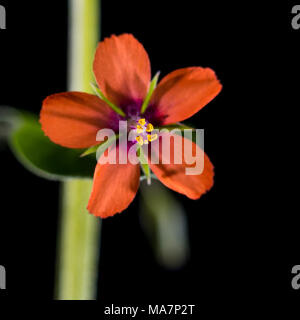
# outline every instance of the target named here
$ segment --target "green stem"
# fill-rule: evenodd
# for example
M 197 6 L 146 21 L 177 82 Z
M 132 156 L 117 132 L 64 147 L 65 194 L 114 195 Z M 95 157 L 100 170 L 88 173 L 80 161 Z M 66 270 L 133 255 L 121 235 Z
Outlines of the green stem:
M 60 228 L 59 251 L 59 260 L 57 274 L 56 298 L 60 300 L 91 300 L 96 299 L 97 287 L 98 262 L 100 241 L 101 220 L 89 214 L 86 209 L 91 190 L 92 180 L 69 180 L 63 183 L 62 194 L 62 212 Z M 69 50 L 69 91 L 76 91 L 91 92 L 90 83 L 93 79 L 92 64 L 97 43 L 99 39 L 99 30 L 100 0 L 69 0 L 70 12 L 69 39 L 70 37 Z
M 63 183 L 62 203 L 62 207 L 60 260 L 59 265 L 58 300 L 92 300 L 96 298 L 97 290 L 97 271 L 99 247 L 100 242 L 99 236 L 101 224 L 101 220 L 91 215 L 86 211 L 86 207 L 91 191 L 91 180 L 70 180 Z

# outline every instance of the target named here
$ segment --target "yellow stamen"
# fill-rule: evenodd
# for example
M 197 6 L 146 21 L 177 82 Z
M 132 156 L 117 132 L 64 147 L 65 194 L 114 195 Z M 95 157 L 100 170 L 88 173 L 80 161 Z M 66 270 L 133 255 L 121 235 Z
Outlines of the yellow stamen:
M 152 124 L 150 123 L 149 123 L 146 128 L 146 131 L 149 132 L 153 131 L 154 128 Z
M 137 133 L 141 133 L 144 132 L 144 128 L 140 125 L 137 125 L 137 130 L 136 128 Z
M 142 126 L 144 126 L 146 122 L 145 118 L 142 118 L 138 120 L 139 124 Z
M 148 141 L 151 141 L 149 142 L 156 140 L 158 136 L 156 135 L 158 134 L 151 134 L 153 135 L 148 134 L 147 137 Z
M 137 136 L 136 138 L 136 142 L 137 141 L 139 145 L 143 145 L 144 142 L 142 137 L 141 136 Z

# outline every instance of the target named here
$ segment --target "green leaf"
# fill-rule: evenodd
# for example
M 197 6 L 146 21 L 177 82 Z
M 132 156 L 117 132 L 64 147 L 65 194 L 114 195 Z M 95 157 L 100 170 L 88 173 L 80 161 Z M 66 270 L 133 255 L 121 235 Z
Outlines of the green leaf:
M 99 98 L 105 102 L 112 108 L 115 112 L 124 117 L 126 117 L 126 114 L 118 107 L 106 98 L 104 94 L 102 92 L 99 87 L 98 87 L 93 83 L 91 83 L 91 85 L 93 89 Z
M 96 153 L 97 149 L 99 148 L 99 144 L 94 146 L 93 146 L 85 150 L 80 156 L 80 157 L 84 157 L 91 154 Z
M 10 122 L 15 123 L 14 127 L 11 131 L 8 138 L 9 145 L 18 160 L 29 170 L 34 173 L 47 179 L 64 180 L 67 178 L 92 178 L 96 163 L 96 157 L 92 155 L 82 158 L 79 156 L 83 153 L 84 149 L 73 149 L 65 148 L 54 143 L 47 137 L 41 129 L 38 119 L 35 115 L 27 112 L 15 112 L 14 116 L 10 118 Z
M 147 108 L 148 106 L 153 92 L 156 87 L 157 83 L 160 73 L 161 72 L 157 72 L 153 79 L 152 80 L 150 84 L 150 86 L 148 92 L 144 101 L 141 108 L 141 113 L 143 114 Z

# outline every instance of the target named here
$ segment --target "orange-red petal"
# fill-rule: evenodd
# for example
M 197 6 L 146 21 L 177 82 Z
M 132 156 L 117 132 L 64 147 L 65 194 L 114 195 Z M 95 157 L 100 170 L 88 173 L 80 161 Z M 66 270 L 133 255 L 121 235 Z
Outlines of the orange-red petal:
M 214 168 L 207 155 L 193 142 L 182 137 L 167 133 L 161 133 L 160 136 L 159 144 L 161 144 L 161 137 L 165 135 L 176 137 L 170 140 L 170 164 L 163 164 L 163 159 L 166 159 L 166 151 L 161 150 L 161 147 L 155 151 L 159 154 L 159 164 L 150 164 L 151 169 L 161 182 L 169 188 L 186 196 L 192 199 L 198 199 L 205 193 L 212 188 L 214 181 Z M 187 162 L 191 160 L 187 154 L 184 159 L 183 147 L 185 143 L 192 143 L 193 156 L 197 150 L 201 163 L 203 169 L 202 173 L 197 175 L 186 175 L 186 168 L 193 168 L 195 164 L 188 164 Z M 182 164 L 174 164 L 174 150 L 180 150 L 182 145 Z
M 139 165 L 134 165 L 128 162 L 127 164 L 119 164 L 117 160 L 117 164 L 102 164 L 98 162 L 95 171 L 92 191 L 87 208 L 89 212 L 99 217 L 104 218 L 112 216 L 125 210 L 133 200 L 139 187 L 140 175 L 140 169 Z
M 143 99 L 146 95 L 151 77 L 151 71 L 149 58 L 147 53 L 141 43 L 130 34 L 123 34 L 119 36 L 112 36 L 99 43 L 95 56 L 93 67 L 96 80 L 104 95 L 115 104 L 121 107 L 125 103 L 132 100 L 138 100 Z
M 112 110 L 101 100 L 96 96 L 90 94 L 78 92 L 67 92 L 65 93 L 53 94 L 44 100 L 40 116 L 40 123 L 45 134 L 54 142 L 65 147 L 74 148 L 86 148 L 97 144 L 96 137 L 97 132 L 99 129 L 109 127 L 112 114 Z
M 190 117 L 196 113 L 213 99 L 220 91 L 222 87 L 215 74 L 214 71 L 208 68 L 193 67 L 176 70 L 164 77 L 155 90 L 150 103 L 155 106 L 165 125 L 182 121 Z

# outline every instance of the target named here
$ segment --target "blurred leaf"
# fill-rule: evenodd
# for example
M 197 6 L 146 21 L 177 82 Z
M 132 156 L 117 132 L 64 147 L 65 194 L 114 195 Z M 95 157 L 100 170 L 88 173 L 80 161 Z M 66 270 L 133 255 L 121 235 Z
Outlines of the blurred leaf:
M 181 205 L 167 188 L 162 185 L 159 181 L 152 180 L 150 187 L 145 182 L 141 182 L 141 188 L 142 200 L 140 210 L 141 223 L 145 231 L 148 236 L 156 257 L 159 264 L 170 269 L 177 269 L 183 266 L 189 257 L 190 251 L 189 247 L 188 230 L 186 217 L 186 213 Z
M 0 139 L 7 140 L 11 132 L 17 127 L 18 123 L 18 118 L 19 114 L 15 109 L 8 107 L 4 106 L 0 106 Z
M 15 111 L 8 116 L 6 120 L 12 124 L 12 128 L 9 133 L 8 138 L 9 145 L 18 160 L 29 170 L 34 173 L 47 179 L 64 180 L 67 178 L 92 178 L 96 163 L 96 159 L 94 155 L 87 156 L 84 158 L 79 157 L 84 151 L 84 149 L 73 149 L 65 148 L 54 143 L 49 140 L 41 129 L 38 119 L 35 115 L 27 112 L 22 112 L 10 109 Z

